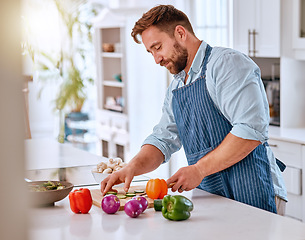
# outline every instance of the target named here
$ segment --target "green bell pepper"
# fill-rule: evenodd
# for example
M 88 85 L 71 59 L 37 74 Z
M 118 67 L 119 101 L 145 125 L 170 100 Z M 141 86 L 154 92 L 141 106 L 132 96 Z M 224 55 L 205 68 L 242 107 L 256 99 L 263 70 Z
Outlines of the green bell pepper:
M 162 203 L 162 215 L 167 219 L 176 221 L 185 220 L 189 218 L 191 214 L 190 213 L 193 209 L 193 205 L 192 201 L 185 197 L 181 195 L 173 195 L 175 196 L 169 195 L 167 195 L 163 198 Z

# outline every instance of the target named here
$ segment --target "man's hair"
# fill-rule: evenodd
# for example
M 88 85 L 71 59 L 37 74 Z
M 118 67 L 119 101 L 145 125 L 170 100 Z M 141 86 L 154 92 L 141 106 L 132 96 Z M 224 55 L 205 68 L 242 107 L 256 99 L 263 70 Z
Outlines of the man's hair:
M 147 12 L 143 14 L 143 16 L 136 22 L 134 27 L 132 30 L 131 35 L 136 43 L 141 43 L 136 36 L 142 35 L 143 31 L 152 26 L 157 27 L 161 31 L 165 32 L 172 37 L 174 36 L 174 32 L 177 25 L 181 25 L 187 30 L 194 35 L 193 29 L 189 20 L 185 13 L 177 9 L 171 5 L 158 5 Z

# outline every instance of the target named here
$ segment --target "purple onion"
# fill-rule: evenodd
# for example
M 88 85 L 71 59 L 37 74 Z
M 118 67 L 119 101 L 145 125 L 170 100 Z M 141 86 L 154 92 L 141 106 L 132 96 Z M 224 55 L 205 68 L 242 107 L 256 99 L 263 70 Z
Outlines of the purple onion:
M 134 199 L 140 202 L 142 206 L 142 212 L 143 212 L 147 209 L 148 205 L 148 202 L 146 198 L 142 196 L 136 196 L 131 199 Z
M 119 210 L 120 206 L 120 202 L 119 198 L 116 195 L 110 194 L 108 195 L 107 195 L 102 199 L 101 206 L 104 212 L 108 214 L 113 214 L 117 212 Z
M 133 218 L 135 218 L 139 216 L 142 212 L 143 207 L 140 202 L 141 201 L 139 201 L 135 199 L 130 199 L 125 205 L 124 210 L 127 215 Z

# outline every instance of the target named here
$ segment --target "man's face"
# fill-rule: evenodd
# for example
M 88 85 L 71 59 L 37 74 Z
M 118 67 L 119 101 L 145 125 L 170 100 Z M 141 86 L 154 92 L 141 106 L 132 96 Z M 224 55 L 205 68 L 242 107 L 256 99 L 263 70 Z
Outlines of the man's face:
M 167 68 L 171 74 L 176 74 L 183 70 L 187 66 L 188 53 L 186 48 L 182 47 L 174 37 L 171 38 L 167 33 L 160 31 L 157 27 L 152 26 L 142 32 L 142 41 L 146 48 L 148 52 L 152 54 L 154 58 L 156 63 Z

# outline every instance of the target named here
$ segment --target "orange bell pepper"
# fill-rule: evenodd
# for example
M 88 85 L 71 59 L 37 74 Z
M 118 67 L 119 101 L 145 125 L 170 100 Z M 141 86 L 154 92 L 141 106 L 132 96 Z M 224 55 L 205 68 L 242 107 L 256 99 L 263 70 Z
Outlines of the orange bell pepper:
M 146 193 L 149 198 L 154 199 L 163 199 L 164 196 L 167 195 L 168 189 L 166 182 L 164 179 L 160 179 L 156 178 L 158 179 L 151 179 L 147 182 L 146 189 Z
M 89 189 L 85 188 L 79 188 L 81 189 L 77 189 L 72 192 L 69 193 L 69 197 L 70 205 L 71 210 L 75 213 L 81 213 L 85 214 L 88 213 L 92 206 L 92 197 Z

